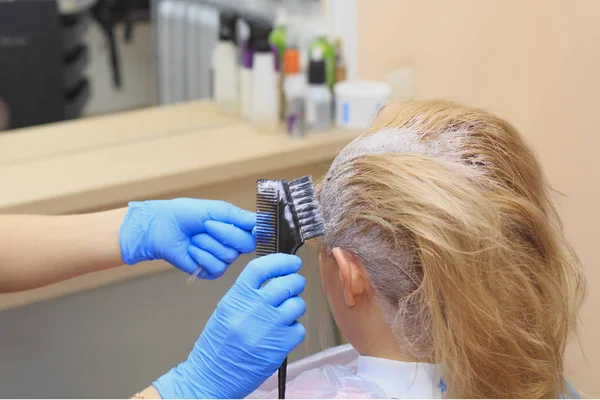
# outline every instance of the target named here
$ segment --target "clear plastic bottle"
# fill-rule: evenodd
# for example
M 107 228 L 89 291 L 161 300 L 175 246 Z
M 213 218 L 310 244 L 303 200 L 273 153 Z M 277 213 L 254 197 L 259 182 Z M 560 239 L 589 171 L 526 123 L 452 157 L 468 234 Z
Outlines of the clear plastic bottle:
M 341 39 L 339 37 L 334 40 L 334 46 L 336 58 L 335 65 L 335 83 L 341 82 L 346 80 L 347 73 L 345 60 L 343 52 L 343 48 Z

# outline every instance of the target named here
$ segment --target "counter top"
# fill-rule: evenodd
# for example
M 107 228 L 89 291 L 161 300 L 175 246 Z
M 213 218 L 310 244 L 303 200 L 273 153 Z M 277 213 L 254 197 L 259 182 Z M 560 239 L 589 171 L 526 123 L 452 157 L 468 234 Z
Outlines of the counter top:
M 332 131 L 310 134 L 302 138 L 294 138 L 281 133 L 261 133 L 245 122 L 219 116 L 209 102 L 198 102 L 185 105 L 165 107 L 24 130 L 0 136 L 0 212 L 26 213 L 32 212 L 57 214 L 97 208 L 132 199 L 144 199 L 156 194 L 158 187 L 166 193 L 238 178 L 258 172 L 331 159 L 356 133 L 344 131 Z
M 181 193 L 231 201 L 243 207 L 253 207 L 255 194 L 255 178 L 260 177 L 274 177 L 278 174 L 322 173 L 324 168 L 346 144 L 356 136 L 355 132 L 336 130 L 310 134 L 301 138 L 290 137 L 281 132 L 263 134 L 246 122 L 218 114 L 210 102 L 201 101 L 186 104 L 148 109 L 12 131 L 0 135 L 0 213 L 25 213 L 56 214 L 75 213 L 121 206 L 132 200 L 172 197 Z M 0 310 L 18 307 L 142 276 L 173 269 L 159 260 L 140 266 L 126 266 L 87 275 L 38 289 L 17 293 L 0 295 Z
M 211 102 L 201 101 L 170 106 L 158 107 L 115 113 L 110 115 L 90 117 L 69 122 L 54 123 L 0 133 L 0 166 L 17 161 L 25 161 L 83 151 L 95 150 L 103 147 L 150 139 L 193 129 L 208 128 L 226 125 L 235 122 L 231 117 L 223 116 L 218 113 Z

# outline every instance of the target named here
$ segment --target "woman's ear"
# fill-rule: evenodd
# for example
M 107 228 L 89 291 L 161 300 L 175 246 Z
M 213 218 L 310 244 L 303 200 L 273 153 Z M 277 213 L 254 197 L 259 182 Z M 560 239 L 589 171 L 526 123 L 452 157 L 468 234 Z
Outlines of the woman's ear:
M 359 297 L 370 292 L 370 284 L 360 264 L 353 255 L 340 248 L 334 248 L 332 254 L 338 264 L 339 270 L 339 276 L 342 290 L 345 302 L 348 307 L 354 307 Z

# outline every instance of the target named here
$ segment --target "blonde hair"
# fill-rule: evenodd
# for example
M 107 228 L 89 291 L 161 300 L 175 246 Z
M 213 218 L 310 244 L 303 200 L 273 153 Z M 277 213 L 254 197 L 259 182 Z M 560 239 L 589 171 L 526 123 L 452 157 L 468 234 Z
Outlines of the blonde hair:
M 502 119 L 483 111 L 444 101 L 415 101 L 389 104 L 381 109 L 370 129 L 340 153 L 318 190 L 326 222 L 326 234 L 322 241 L 328 251 L 340 246 L 359 260 L 375 289 L 378 305 L 397 337 L 403 353 L 439 364 L 449 398 L 553 398 L 566 394 L 563 363 L 567 338 L 576 326 L 578 310 L 584 298 L 585 280 L 578 258 L 565 239 L 561 223 L 551 199 L 549 186 L 533 153 L 515 129 Z

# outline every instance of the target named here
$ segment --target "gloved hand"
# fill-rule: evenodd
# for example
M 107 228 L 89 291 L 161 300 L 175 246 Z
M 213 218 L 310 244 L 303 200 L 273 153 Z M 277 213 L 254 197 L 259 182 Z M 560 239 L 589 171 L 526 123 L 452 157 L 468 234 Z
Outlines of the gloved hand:
M 120 243 L 123 261 L 131 265 L 139 262 L 160 259 L 164 260 L 189 274 L 199 273 L 201 278 L 214 279 L 220 277 L 226 269 L 240 254 L 254 251 L 256 244 L 251 231 L 255 227 L 256 217 L 254 213 L 238 208 L 228 203 L 220 201 L 189 199 L 182 199 L 136 202 L 129 203 L 129 209 L 120 229 Z
M 280 254 L 273 254 L 253 260 L 246 267 L 230 290 L 222 299 L 211 317 L 187 360 L 160 378 L 153 384 L 163 398 L 244 398 L 256 389 L 277 370 L 285 358 L 305 338 L 305 328 L 296 320 L 304 314 L 306 307 L 304 300 L 298 296 L 304 289 L 306 282 L 305 278 L 296 273 L 301 266 L 301 260 L 295 256 Z M 262 287 L 260 286 L 270 278 L 274 278 Z

